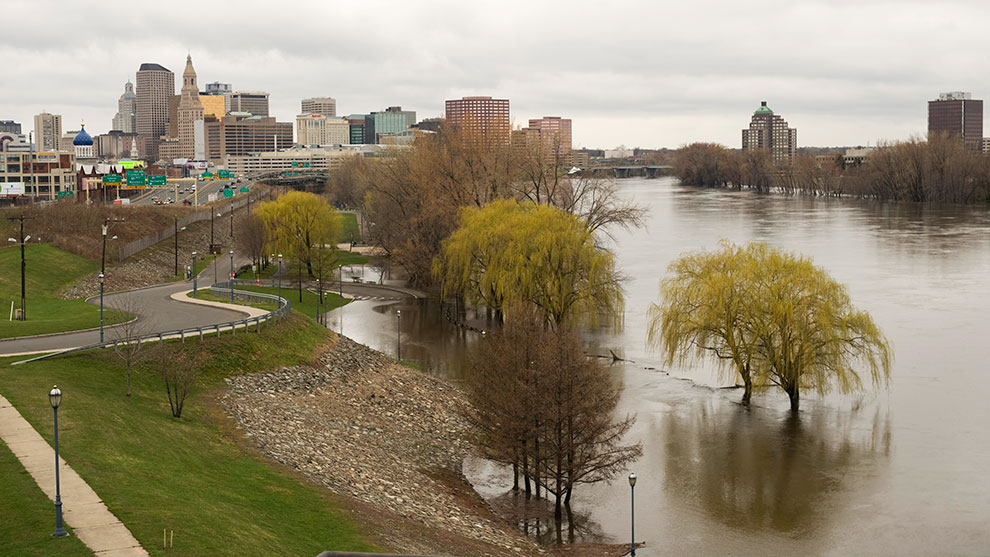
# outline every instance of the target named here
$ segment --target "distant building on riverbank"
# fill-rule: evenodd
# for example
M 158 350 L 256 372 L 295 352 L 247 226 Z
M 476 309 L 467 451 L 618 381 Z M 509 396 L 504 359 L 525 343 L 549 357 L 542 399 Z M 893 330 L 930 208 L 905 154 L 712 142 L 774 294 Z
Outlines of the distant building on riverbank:
M 494 99 L 489 96 L 475 96 L 445 101 L 445 111 L 446 123 L 453 128 L 461 130 L 466 136 L 483 138 L 508 142 L 511 128 L 509 117 L 509 99 Z
M 949 92 L 939 94 L 939 100 L 928 101 L 928 134 L 939 133 L 962 138 L 965 145 L 970 149 L 976 151 L 982 150 L 983 144 L 983 100 L 973 99 L 970 92 Z
M 789 127 L 787 122 L 768 107 L 766 101 L 762 101 L 760 107 L 754 112 L 748 129 L 742 129 L 742 150 L 768 149 L 774 163 L 780 165 L 789 164 L 796 155 L 797 149 L 797 129 Z

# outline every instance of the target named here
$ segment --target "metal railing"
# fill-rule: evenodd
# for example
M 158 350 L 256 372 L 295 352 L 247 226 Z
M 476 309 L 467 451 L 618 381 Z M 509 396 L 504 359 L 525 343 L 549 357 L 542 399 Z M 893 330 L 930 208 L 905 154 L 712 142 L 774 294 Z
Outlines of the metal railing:
M 260 332 L 263 325 L 268 326 L 279 321 L 291 312 L 291 303 L 285 298 L 269 294 L 233 289 L 234 298 L 250 302 L 275 303 L 278 307 L 272 311 L 262 315 L 224 323 L 151 333 L 52 352 L 21 361 L 15 362 L 10 365 L 17 365 L 55 356 L 121 344 L 139 343 L 154 339 L 160 343 L 167 339 L 179 338 L 183 342 L 189 337 L 198 336 L 201 341 L 207 334 L 219 337 L 223 331 L 228 331 L 235 336 L 237 328 L 243 327 L 244 332 L 250 332 L 253 324 L 255 332 Z M 219 297 L 230 297 L 231 289 L 227 283 L 218 283 L 210 286 L 211 293 Z

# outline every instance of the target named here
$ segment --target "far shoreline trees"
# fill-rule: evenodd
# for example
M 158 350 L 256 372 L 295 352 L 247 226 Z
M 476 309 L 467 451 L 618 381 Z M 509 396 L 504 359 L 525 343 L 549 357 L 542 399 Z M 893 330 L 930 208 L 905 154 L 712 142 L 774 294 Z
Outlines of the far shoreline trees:
M 732 150 L 720 144 L 698 142 L 681 147 L 673 157 L 674 173 L 683 184 L 692 186 L 745 188 L 759 192 L 799 193 L 829 196 L 850 196 L 880 200 L 945 203 L 990 203 L 990 157 L 967 149 L 960 139 L 942 134 L 930 134 L 926 141 L 915 137 L 906 141 L 882 143 L 872 151 L 869 162 L 847 167 L 840 159 L 821 162 L 812 156 L 800 154 L 788 164 L 775 166 L 765 150 L 746 151 Z

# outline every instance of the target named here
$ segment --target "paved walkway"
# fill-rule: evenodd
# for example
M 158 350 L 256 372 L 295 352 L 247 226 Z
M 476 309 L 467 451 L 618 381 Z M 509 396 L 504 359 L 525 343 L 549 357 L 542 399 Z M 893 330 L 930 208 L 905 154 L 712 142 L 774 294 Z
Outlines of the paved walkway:
M 101 557 L 147 555 L 145 551 L 127 528 L 107 508 L 96 493 L 60 458 L 60 487 L 64 522 L 72 528 L 74 533 L 88 548 Z M 54 450 L 4 397 L 0 395 L 0 437 L 9 447 L 38 485 L 54 503 L 55 497 Z

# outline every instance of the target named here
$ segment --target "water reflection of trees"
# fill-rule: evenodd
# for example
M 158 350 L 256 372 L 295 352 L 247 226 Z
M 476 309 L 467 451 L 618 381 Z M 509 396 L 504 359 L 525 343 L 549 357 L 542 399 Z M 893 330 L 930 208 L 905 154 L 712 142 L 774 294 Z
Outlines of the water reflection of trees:
M 830 506 L 842 501 L 844 489 L 843 480 L 850 471 L 886 465 L 890 452 L 890 420 L 878 410 L 872 418 L 872 427 L 862 423 L 871 419 L 856 412 L 836 412 L 821 410 L 795 415 L 771 416 L 760 410 L 749 411 L 734 405 L 704 406 L 694 412 L 670 414 L 664 418 L 665 478 L 667 491 L 696 503 L 715 520 L 732 527 L 756 530 L 771 529 L 800 536 L 821 525 Z
M 528 498 L 521 492 L 511 491 L 487 501 L 499 515 L 525 535 L 544 546 L 563 543 L 572 544 L 582 542 L 604 542 L 610 540 L 599 524 L 591 519 L 590 513 L 575 512 L 567 506 L 562 521 L 555 525 L 553 501 L 546 498 Z

